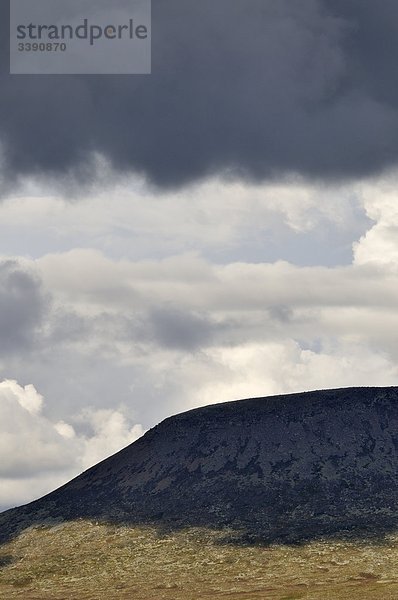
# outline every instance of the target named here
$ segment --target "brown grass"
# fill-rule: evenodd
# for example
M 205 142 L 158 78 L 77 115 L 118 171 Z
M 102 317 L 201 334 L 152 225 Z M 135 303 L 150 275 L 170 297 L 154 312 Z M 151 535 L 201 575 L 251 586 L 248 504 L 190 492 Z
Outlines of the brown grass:
M 155 528 L 105 525 L 81 520 L 50 527 L 40 527 L 27 530 L 16 539 L 0 548 L 0 598 L 6 600 L 15 598 L 45 600 L 100 600 L 104 599 L 137 600 L 196 600 L 200 598 L 238 600 L 292 600 L 305 599 L 396 600 L 398 596 L 398 536 L 392 536 L 382 544 L 329 541 L 319 541 L 300 546 L 242 546 L 224 542 L 228 532 L 217 532 L 195 528 L 175 533 L 159 533 Z

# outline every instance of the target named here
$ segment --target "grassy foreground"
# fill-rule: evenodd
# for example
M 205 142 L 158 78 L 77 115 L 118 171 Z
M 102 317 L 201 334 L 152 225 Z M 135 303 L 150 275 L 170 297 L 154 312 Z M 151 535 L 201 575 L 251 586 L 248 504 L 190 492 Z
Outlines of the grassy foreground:
M 52 526 L 43 526 L 27 530 L 16 539 L 0 548 L 0 599 L 22 598 L 26 600 L 66 599 L 87 600 L 101 599 L 158 600 L 190 600 L 202 598 L 239 600 L 270 599 L 286 600 L 305 599 L 396 600 L 398 596 L 398 536 L 392 536 L 382 544 L 329 541 L 320 541 L 300 546 L 241 546 L 226 542 L 227 532 L 192 529 L 171 533 L 160 533 L 155 528 L 106 525 L 81 520 Z

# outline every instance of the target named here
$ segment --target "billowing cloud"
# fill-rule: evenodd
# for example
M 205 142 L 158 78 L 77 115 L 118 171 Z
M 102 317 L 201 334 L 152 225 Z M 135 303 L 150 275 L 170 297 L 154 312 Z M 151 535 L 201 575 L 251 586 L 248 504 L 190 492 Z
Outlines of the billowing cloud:
M 85 439 L 84 450 L 81 460 L 83 468 L 87 468 L 100 461 L 105 457 L 126 446 L 141 436 L 144 432 L 141 424 L 130 425 L 128 420 L 122 412 L 111 409 L 105 409 L 99 410 L 87 409 L 82 412 L 82 414 L 79 420 L 90 424 L 91 434 Z
M 237 347 L 226 347 L 214 348 L 208 353 L 218 367 L 216 377 L 203 379 L 203 384 L 196 393 L 196 405 L 200 405 L 226 401 L 243 397 L 252 397 L 307 390 L 354 386 L 360 384 L 365 386 L 382 385 L 396 385 L 398 372 L 395 362 L 384 353 L 372 350 L 365 344 L 353 341 L 340 341 L 323 339 L 322 349 L 315 350 L 303 347 L 299 342 L 292 339 L 286 339 L 282 341 L 268 342 L 261 341 L 244 344 Z
M 8 75 L 8 2 L 1 0 L 1 47 L 0 139 L 3 147 L 3 175 L 14 180 L 20 175 L 37 174 L 56 176 L 70 186 L 72 173 L 82 179 L 90 179 L 96 157 L 103 156 L 115 170 L 128 170 L 143 174 L 161 186 L 175 186 L 216 173 L 232 173 L 255 179 L 273 178 L 281 173 L 296 172 L 313 177 L 335 178 L 367 175 L 396 164 L 398 152 L 398 105 L 395 58 L 397 54 L 398 10 L 393 0 L 376 3 L 372 0 L 301 0 L 299 5 L 288 0 L 217 0 L 168 0 L 153 0 L 153 73 L 145 77 L 65 76 L 56 80 L 51 76 L 16 77 Z
M 365 209 L 369 218 L 373 221 L 373 224 L 358 242 L 354 243 L 354 261 L 356 265 L 365 265 L 382 268 L 388 271 L 397 271 L 398 263 L 398 216 L 397 193 L 397 181 L 395 176 L 384 179 L 378 187 L 367 185 L 363 186 L 362 194 Z
M 35 256 L 3 258 L 4 272 L 3 298 L 13 289 L 9 275 L 18 272 L 32 284 L 14 288 L 19 292 L 3 306 L 20 310 L 18 323 L 25 344 L 3 344 L 0 367 L 2 377 L 34 384 L 34 388 L 7 381 L 1 388 L 4 399 L 2 421 L 10 438 L 2 462 L 10 467 L 1 480 L 4 507 L 44 493 L 104 456 L 115 451 L 166 416 L 204 404 L 244 397 L 350 385 L 394 385 L 398 378 L 397 326 L 398 276 L 393 234 L 397 216 L 394 200 L 395 181 L 393 176 L 368 182 L 326 188 L 322 202 L 323 185 L 295 182 L 258 186 L 214 180 L 188 190 L 164 195 L 167 228 L 157 214 L 163 201 L 142 190 L 133 197 L 131 209 L 125 188 L 122 194 L 102 195 L 74 204 L 45 195 L 9 200 L 0 205 L 0 222 L 29 235 L 30 225 L 43 241 Z M 295 260 L 294 239 L 318 230 L 331 250 L 327 258 L 311 243 L 309 260 Z M 284 231 L 286 244 L 293 243 L 289 260 L 270 260 L 267 253 L 271 238 Z M 339 231 L 345 232 L 348 247 L 344 263 L 329 264 Z M 45 252 L 50 228 L 65 242 Z M 254 240 L 255 260 L 240 253 L 248 238 Z M 32 300 L 37 297 L 40 310 L 34 320 L 30 318 Z M 211 231 L 211 203 L 217 204 L 215 230 Z M 19 450 L 32 444 L 32 462 Z M 217 221 L 222 221 L 221 242 L 216 243 Z M 128 242 L 113 253 L 115 240 Z M 357 229 L 356 214 L 362 219 L 361 229 Z M 189 203 L 194 199 L 195 210 L 189 211 Z M 74 224 L 81 230 L 77 239 Z
M 79 416 L 78 425 L 86 427 L 87 433 L 76 433 L 73 426 L 62 421 L 56 422 L 45 416 L 43 409 L 44 399 L 31 384 L 24 386 L 19 385 L 15 380 L 4 380 L 0 385 L 0 507 L 34 499 L 37 495 L 45 493 L 99 461 L 132 442 L 143 434 L 142 426 L 138 425 L 131 426 L 123 413 L 116 409 L 103 411 L 87 410 Z
M 69 469 L 77 460 L 73 453 L 74 447 L 41 415 L 42 399 L 33 386 L 22 387 L 15 382 L 6 380 L 0 384 L 1 438 L 0 454 L 2 458 L 0 462 L 0 477 L 8 477 L 23 478 L 30 474 Z

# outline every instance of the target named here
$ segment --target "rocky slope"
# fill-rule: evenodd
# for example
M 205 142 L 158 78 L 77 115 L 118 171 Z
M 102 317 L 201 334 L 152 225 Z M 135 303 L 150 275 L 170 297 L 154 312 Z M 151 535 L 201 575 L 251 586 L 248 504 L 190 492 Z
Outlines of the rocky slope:
M 31 504 L 7 512 L 0 516 L 0 536 L 3 541 L 28 525 L 58 518 L 69 520 L 81 517 L 136 524 L 156 523 L 160 526 L 178 528 L 187 526 L 228 527 L 241 532 L 242 536 L 263 541 L 296 541 L 330 535 L 372 535 L 392 531 L 398 526 L 398 388 L 352 388 L 312 392 L 238 401 L 199 408 L 167 419 L 133 444 L 87 471 L 58 490 Z

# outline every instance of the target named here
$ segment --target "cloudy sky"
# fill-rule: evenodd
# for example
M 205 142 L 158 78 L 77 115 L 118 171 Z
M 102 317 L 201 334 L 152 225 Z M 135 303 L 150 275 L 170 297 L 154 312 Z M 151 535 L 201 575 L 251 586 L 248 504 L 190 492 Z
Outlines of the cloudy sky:
M 188 0 L 153 0 L 153 73 L 147 76 L 9 76 L 7 1 L 0 0 L 0 259 L 0 509 L 16 505 L 42 495 L 133 440 L 168 415 L 205 404 L 253 396 L 349 385 L 394 385 L 398 383 L 398 200 L 398 3 L 394 0 Z

